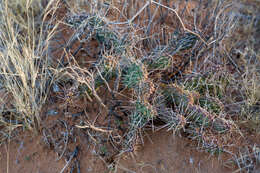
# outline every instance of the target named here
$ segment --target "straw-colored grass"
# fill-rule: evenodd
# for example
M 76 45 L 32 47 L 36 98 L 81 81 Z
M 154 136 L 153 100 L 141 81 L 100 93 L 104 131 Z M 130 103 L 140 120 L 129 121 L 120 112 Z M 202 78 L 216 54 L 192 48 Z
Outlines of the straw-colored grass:
M 13 1 L 3 0 L 0 5 L 1 11 L 0 16 L 0 81 L 3 90 L 8 95 L 8 99 L 1 101 L 0 123 L 12 129 L 19 126 L 36 131 L 40 124 L 41 120 L 40 115 L 41 109 L 45 102 L 48 95 L 49 89 L 53 79 L 53 74 L 50 70 L 49 44 L 58 24 L 53 23 L 54 19 L 46 16 L 53 14 L 58 3 L 57 1 L 51 1 L 43 8 L 38 8 L 39 1 Z

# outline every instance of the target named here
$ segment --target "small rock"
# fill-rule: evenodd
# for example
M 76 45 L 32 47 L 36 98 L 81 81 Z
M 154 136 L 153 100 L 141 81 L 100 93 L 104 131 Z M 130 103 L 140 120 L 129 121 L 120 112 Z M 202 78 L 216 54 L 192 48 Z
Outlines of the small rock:
M 54 116 L 58 114 L 58 111 L 57 111 L 53 109 L 49 110 L 47 112 L 48 117 L 49 116 Z
M 91 168 L 87 168 L 87 172 L 92 172 L 93 169 L 90 167 Z
M 58 93 L 56 92 L 60 92 L 60 90 L 59 86 L 55 83 L 54 83 L 52 88 L 53 90 L 53 92 Z
M 192 164 L 193 166 L 194 161 L 192 157 L 191 156 L 189 160 L 190 164 Z

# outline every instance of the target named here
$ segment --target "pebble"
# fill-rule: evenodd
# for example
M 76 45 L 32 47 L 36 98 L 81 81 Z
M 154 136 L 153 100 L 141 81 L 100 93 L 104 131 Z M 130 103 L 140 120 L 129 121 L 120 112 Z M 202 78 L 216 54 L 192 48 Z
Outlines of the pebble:
M 191 156 L 189 161 L 191 165 L 192 164 L 193 166 L 194 161 L 192 157 Z
M 49 116 L 54 116 L 58 114 L 58 111 L 57 111 L 53 109 L 49 110 L 47 112 L 48 117 Z
M 52 91 L 56 93 L 61 91 L 60 90 L 60 89 L 58 85 L 54 83 L 52 89 L 54 90 Z

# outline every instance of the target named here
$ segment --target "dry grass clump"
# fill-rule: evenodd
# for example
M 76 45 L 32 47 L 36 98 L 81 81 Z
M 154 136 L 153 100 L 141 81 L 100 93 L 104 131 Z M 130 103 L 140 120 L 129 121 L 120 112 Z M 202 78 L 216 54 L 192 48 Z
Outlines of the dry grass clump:
M 4 128 L 7 127 L 11 130 L 19 126 L 34 130 L 39 127 L 41 120 L 40 116 L 41 108 L 45 102 L 48 95 L 49 88 L 52 82 L 53 75 L 49 68 L 50 66 L 50 59 L 48 49 L 49 43 L 55 31 L 57 24 L 52 23 L 54 19 L 46 16 L 53 14 L 57 5 L 57 2 L 50 1 L 48 5 L 42 10 L 34 8 L 34 4 L 39 2 L 27 1 L 1 1 L 1 19 L 0 26 L 1 30 L 0 37 L 0 81 L 2 89 L 8 96 L 8 100 L 3 100 L 0 117 L 0 121 Z M 5 133 L 4 129 L 0 130 Z M 18 8 L 23 11 L 17 10 Z

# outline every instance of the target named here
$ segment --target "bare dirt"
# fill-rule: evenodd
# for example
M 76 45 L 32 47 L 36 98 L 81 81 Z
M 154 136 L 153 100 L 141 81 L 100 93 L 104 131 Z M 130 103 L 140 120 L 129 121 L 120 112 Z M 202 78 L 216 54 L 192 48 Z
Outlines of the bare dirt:
M 9 172 L 10 173 L 60 173 L 66 164 L 66 159 L 62 159 L 57 161 L 58 156 L 54 151 L 47 148 L 42 143 L 42 136 L 33 136 L 29 135 L 23 135 L 18 137 L 14 140 L 6 144 L 1 146 L 0 153 L 1 153 L 0 158 L 0 172 L 5 173 Z M 101 172 L 106 172 L 106 168 L 102 161 L 91 154 L 91 149 L 87 152 L 82 148 L 77 159 L 79 159 L 80 169 L 81 172 L 92 172 L 96 173 Z M 67 169 L 64 170 L 64 172 L 68 172 L 72 169 L 71 165 L 77 160 L 73 159 Z
M 152 173 L 177 173 L 181 172 L 186 173 L 206 173 L 210 172 L 213 173 L 228 172 L 232 171 L 223 167 L 221 162 L 221 158 L 218 159 L 216 156 L 211 156 L 207 153 L 195 151 L 195 147 L 194 149 L 191 142 L 172 135 L 172 132 L 167 132 L 163 130 L 155 133 L 150 132 L 145 139 L 145 146 L 137 153 L 130 156 L 126 159 L 121 159 L 119 162 L 119 172 L 125 172 L 122 170 L 129 170 L 137 172 Z
M 176 173 L 180 172 L 187 173 L 222 173 L 231 172 L 231 170 L 223 167 L 221 160 L 224 158 L 219 158 L 215 156 L 211 156 L 207 153 L 195 151 L 192 146 L 191 142 L 172 135 L 172 133 L 163 130 L 156 133 L 148 132 L 144 140 L 145 146 L 140 148 L 137 152 L 122 155 L 116 159 L 117 164 L 113 169 L 120 173 L 142 172 L 145 173 Z M 22 135 L 13 140 L 9 143 L 2 145 L 0 149 L 0 172 L 3 173 L 7 172 L 7 166 L 10 173 L 58 173 L 62 170 L 66 163 L 63 159 L 56 161 L 58 157 L 55 152 L 45 147 L 42 143 L 42 136 L 32 136 L 30 134 Z M 99 157 L 94 155 L 95 151 L 94 148 L 81 145 L 78 160 L 80 164 L 80 171 L 83 173 L 102 173 L 109 172 L 106 165 Z M 65 172 L 69 172 L 71 165 L 64 171 Z M 84 148 L 89 148 L 88 150 L 84 150 Z M 73 164 L 74 160 L 71 163 Z

